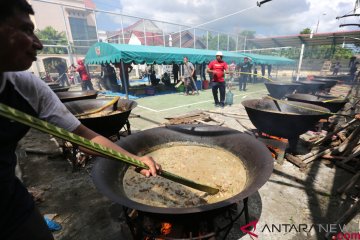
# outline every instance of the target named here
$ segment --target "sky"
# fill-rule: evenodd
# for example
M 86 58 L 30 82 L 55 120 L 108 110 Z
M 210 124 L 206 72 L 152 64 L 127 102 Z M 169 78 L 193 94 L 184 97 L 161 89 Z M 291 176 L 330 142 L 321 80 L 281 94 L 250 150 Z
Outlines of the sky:
M 339 27 L 340 24 L 351 23 L 360 23 L 359 17 L 350 17 L 337 20 L 336 17 L 351 13 L 355 5 L 355 0 L 273 0 L 259 7 L 256 6 L 257 1 L 253 0 L 241 0 L 239 1 L 229 0 L 132 0 L 93 0 L 99 10 L 111 11 L 129 15 L 147 18 L 190 26 L 197 26 L 233 13 L 238 13 L 220 20 L 201 26 L 203 28 L 229 33 L 237 33 L 243 30 L 249 30 L 256 31 L 256 37 L 280 36 L 293 35 L 297 34 L 305 28 L 313 29 L 314 33 L 318 25 L 318 33 L 354 30 L 360 30 L 359 27 Z M 121 28 L 121 19 L 119 16 L 102 13 L 97 14 L 97 21 L 99 30 L 117 30 Z M 122 19 L 124 25 L 137 21 L 129 17 Z M 176 31 L 168 24 L 162 24 L 169 31 Z

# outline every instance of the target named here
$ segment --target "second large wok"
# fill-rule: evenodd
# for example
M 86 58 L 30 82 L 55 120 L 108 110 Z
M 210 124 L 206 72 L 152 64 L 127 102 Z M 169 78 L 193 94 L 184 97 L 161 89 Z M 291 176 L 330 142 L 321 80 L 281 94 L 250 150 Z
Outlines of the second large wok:
M 181 142 L 203 144 L 224 148 L 239 157 L 247 170 L 247 180 L 245 188 L 234 196 L 226 200 L 215 203 L 198 206 L 199 207 L 177 208 L 155 207 L 136 202 L 128 198 L 125 193 L 123 185 L 123 178 L 128 166 L 120 162 L 107 159 L 98 159 L 93 167 L 92 174 L 93 180 L 99 191 L 113 201 L 127 207 L 145 212 L 174 215 L 180 215 L 204 212 L 218 209 L 229 206 L 251 195 L 267 182 L 273 170 L 273 160 L 267 148 L 259 141 L 247 135 L 232 129 L 222 127 L 205 125 L 172 125 L 174 126 L 160 127 L 147 130 L 129 136 L 125 139 L 121 139 L 116 143 L 130 152 L 134 154 L 139 154 L 146 153 L 147 150 L 158 145 L 174 142 Z M 218 170 L 221 171 L 221 165 Z
M 295 82 L 298 83 L 302 85 L 298 87 L 296 91 L 298 93 L 311 93 L 316 94 L 314 93 L 318 92 L 322 90 L 325 90 L 325 86 L 326 84 L 321 82 L 309 81 L 299 81 Z
M 343 99 L 339 99 L 338 97 L 334 96 L 329 97 L 331 96 L 324 97 L 307 94 L 290 94 L 292 95 L 287 95 L 287 99 L 293 101 L 295 101 L 307 103 L 314 104 L 318 106 L 324 107 L 335 113 L 342 109 L 347 102 L 347 100 Z
M 90 99 L 95 99 L 97 96 L 97 91 L 93 90 L 89 90 L 91 91 L 74 91 L 60 92 L 56 92 L 56 94 L 62 102 L 67 102 L 79 100 Z
M 325 88 L 328 89 L 329 89 L 335 86 L 338 82 L 336 79 L 332 79 L 320 78 L 316 78 L 312 81 L 325 83 Z
M 137 102 L 130 100 L 120 99 L 117 104 L 117 108 L 119 112 L 110 115 L 106 115 L 94 117 L 81 118 L 80 120 L 82 124 L 94 131 L 106 137 L 109 137 L 118 134 L 119 130 L 126 124 L 128 123 L 128 118 L 131 112 L 131 110 L 137 106 Z M 81 100 L 64 103 L 67 108 L 75 115 L 84 113 L 92 110 L 97 109 L 107 104 L 111 100 L 105 99 L 89 99 L 87 100 Z M 112 110 L 113 106 L 111 106 L 107 109 Z
M 285 97 L 285 95 L 293 93 L 301 84 L 292 82 L 266 82 L 265 85 L 267 89 L 271 96 L 277 99 L 281 99 L 281 98 Z
M 246 110 L 250 120 L 256 128 L 262 132 L 275 136 L 291 139 L 297 139 L 302 134 L 314 127 L 319 120 L 323 118 L 327 118 L 329 115 L 329 110 L 323 107 L 311 104 L 292 101 L 286 101 L 286 103 L 278 101 L 274 101 L 269 99 L 254 99 L 242 101 L 242 103 Z M 313 109 L 313 111 L 307 109 Z

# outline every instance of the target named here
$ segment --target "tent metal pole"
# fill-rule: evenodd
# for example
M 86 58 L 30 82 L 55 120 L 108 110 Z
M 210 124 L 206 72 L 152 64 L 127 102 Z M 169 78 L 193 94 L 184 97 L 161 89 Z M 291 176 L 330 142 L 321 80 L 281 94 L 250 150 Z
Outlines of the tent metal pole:
M 128 89 L 126 76 L 125 71 L 124 63 L 122 59 L 120 61 L 122 75 L 124 86 L 123 86 L 125 90 L 126 98 L 127 99 L 129 99 L 128 94 Z M 126 70 L 127 72 L 127 69 Z
M 301 47 L 301 49 L 299 63 L 297 73 L 296 81 L 299 81 L 300 74 L 301 68 L 303 57 L 305 44 L 302 44 Z

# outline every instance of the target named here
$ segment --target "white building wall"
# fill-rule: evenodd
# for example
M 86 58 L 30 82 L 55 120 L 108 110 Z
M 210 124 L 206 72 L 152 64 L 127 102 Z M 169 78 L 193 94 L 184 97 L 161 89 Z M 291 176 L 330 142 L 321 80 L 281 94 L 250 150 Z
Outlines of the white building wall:
M 137 36 L 132 33 L 128 44 L 133 45 L 141 45 L 141 41 L 137 38 Z

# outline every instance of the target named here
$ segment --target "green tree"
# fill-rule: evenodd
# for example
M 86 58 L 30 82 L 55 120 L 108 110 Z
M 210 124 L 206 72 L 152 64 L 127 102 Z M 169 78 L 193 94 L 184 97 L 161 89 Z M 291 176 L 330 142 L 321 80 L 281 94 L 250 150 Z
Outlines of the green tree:
M 236 50 L 237 41 L 236 37 L 232 36 L 231 35 L 228 39 L 228 35 L 224 34 L 220 34 L 220 35 L 209 32 L 208 37 L 208 49 L 213 50 L 222 50 L 226 51 L 227 50 L 232 51 Z M 246 35 L 248 40 L 250 38 L 254 38 L 255 31 L 249 31 L 248 30 L 241 32 L 238 36 L 238 49 L 243 49 L 244 47 L 244 41 Z M 205 34 L 204 36 L 200 38 L 202 42 L 206 43 L 207 41 L 207 37 Z M 218 41 L 219 43 L 219 49 L 218 46 Z M 229 41 L 229 45 L 228 47 L 228 43 Z
M 304 29 L 299 33 L 302 34 L 311 34 L 311 29 L 310 28 L 306 28 Z
M 38 30 L 40 29 L 35 30 L 35 33 L 40 40 L 44 45 L 67 45 L 68 43 L 67 41 L 65 32 L 59 32 L 52 27 L 48 26 L 43 29 L 44 30 Z M 63 47 L 47 47 L 45 46 L 41 52 L 41 53 L 46 54 L 64 54 L 68 53 L 67 48 Z
M 305 59 L 349 59 L 356 51 L 355 49 L 351 49 L 343 48 L 339 45 L 334 46 L 332 45 L 317 45 L 315 46 L 306 46 L 305 49 L 303 57 Z M 292 59 L 298 59 L 300 55 L 300 48 L 293 48 L 289 49 L 286 49 L 281 51 L 281 55 Z M 310 28 L 305 28 L 299 33 L 302 34 L 310 34 L 311 32 Z
M 243 50 L 244 49 L 246 48 L 248 50 L 256 47 L 254 46 L 249 44 L 248 39 L 254 39 L 256 31 L 248 30 L 244 30 L 238 34 L 239 39 L 238 48 Z

